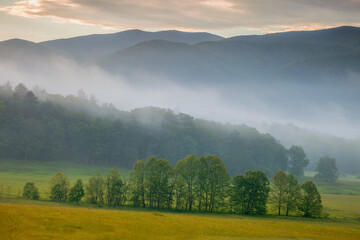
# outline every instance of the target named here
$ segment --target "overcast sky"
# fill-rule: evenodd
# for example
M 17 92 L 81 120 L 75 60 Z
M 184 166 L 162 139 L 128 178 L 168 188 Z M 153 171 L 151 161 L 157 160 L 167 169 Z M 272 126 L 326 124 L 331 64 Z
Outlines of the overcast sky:
M 10 0 L 0 0 L 0 41 L 12 38 L 20 38 L 34 41 L 38 41 L 97 33 L 107 33 L 121 31 L 129 29 L 138 29 L 152 31 L 172 29 L 188 31 L 204 31 L 209 32 L 227 37 L 236 35 L 255 34 L 280 31 L 297 30 L 308 30 L 345 25 L 360 26 L 360 0 L 227 0 L 103 0 L 99 1 L 93 0 L 26 0 L 22 1 Z

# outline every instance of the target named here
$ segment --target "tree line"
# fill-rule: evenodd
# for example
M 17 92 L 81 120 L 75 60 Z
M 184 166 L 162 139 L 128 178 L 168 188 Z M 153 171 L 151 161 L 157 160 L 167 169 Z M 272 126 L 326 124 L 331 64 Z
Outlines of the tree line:
M 50 182 L 50 199 L 56 201 L 63 201 L 78 202 L 83 199 L 92 204 L 114 207 L 130 206 L 140 208 L 150 208 L 183 211 L 216 212 L 225 212 L 255 215 L 263 215 L 267 213 L 267 203 L 274 207 L 279 215 L 300 215 L 306 217 L 318 217 L 322 215 L 322 208 L 321 197 L 315 185 L 310 180 L 300 185 L 292 173 L 287 174 L 281 170 L 274 175 L 271 184 L 265 173 L 259 170 L 249 170 L 244 174 L 230 177 L 225 166 L 220 158 L 214 155 L 200 156 L 190 155 L 177 162 L 175 168 L 171 167 L 170 163 L 165 159 L 152 156 L 146 160 L 140 160 L 135 163 L 128 179 L 123 179 L 117 169 L 110 170 L 105 177 L 101 175 L 92 176 L 85 185 L 79 178 L 71 188 L 68 180 L 61 172 L 57 172 Z M 23 195 L 28 198 L 33 198 L 39 194 L 31 195 L 31 188 L 37 190 L 33 183 L 27 183 L 24 187 Z
M 112 104 L 97 105 L 95 97 L 87 97 L 83 91 L 79 91 L 78 96 L 70 95 L 65 97 L 55 94 L 47 94 L 45 90 L 38 87 L 30 91 L 23 83 L 13 87 L 8 83 L 0 86 L 0 158 L 48 161 L 65 160 L 92 165 L 102 165 L 130 169 L 138 159 L 146 159 L 151 156 L 166 158 L 173 167 L 178 160 L 190 154 L 201 155 L 216 155 L 222 158 L 224 163 L 229 170 L 229 174 L 245 173 L 248 169 L 259 169 L 269 176 L 275 173 L 280 169 L 289 171 L 296 175 L 301 175 L 308 161 L 302 148 L 295 146 L 287 149 L 269 134 L 261 134 L 256 129 L 241 125 L 223 124 L 194 118 L 183 113 L 176 114 L 170 110 L 149 107 L 138 109 L 129 112 L 117 110 Z

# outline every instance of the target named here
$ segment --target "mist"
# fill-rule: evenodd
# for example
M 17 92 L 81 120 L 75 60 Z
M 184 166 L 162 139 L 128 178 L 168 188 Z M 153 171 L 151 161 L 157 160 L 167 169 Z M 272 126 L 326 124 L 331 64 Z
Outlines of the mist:
M 243 124 L 254 127 L 263 132 L 268 132 L 268 126 L 275 124 L 293 124 L 298 127 L 325 134 L 346 138 L 357 138 L 360 134 L 360 123 L 351 118 L 352 113 L 340 104 L 331 100 L 314 102 L 315 97 L 321 98 L 327 93 L 335 92 L 335 89 L 314 88 L 314 85 L 299 85 L 281 82 L 277 82 L 269 84 L 253 81 L 243 81 L 232 86 L 196 83 L 190 84 L 180 84 L 171 79 L 138 72 L 136 76 L 137 81 L 132 83 L 126 76 L 112 74 L 95 65 L 83 65 L 62 56 L 53 56 L 50 63 L 32 62 L 30 67 L 10 61 L 1 61 L 0 68 L 2 75 L 0 83 L 3 84 L 8 81 L 14 86 L 20 83 L 26 84 L 29 88 L 38 86 L 53 94 L 76 95 L 81 88 L 89 97 L 94 94 L 99 104 L 111 103 L 121 110 L 130 110 L 147 106 L 153 106 L 172 110 L 176 112 L 186 113 L 195 117 L 224 123 Z

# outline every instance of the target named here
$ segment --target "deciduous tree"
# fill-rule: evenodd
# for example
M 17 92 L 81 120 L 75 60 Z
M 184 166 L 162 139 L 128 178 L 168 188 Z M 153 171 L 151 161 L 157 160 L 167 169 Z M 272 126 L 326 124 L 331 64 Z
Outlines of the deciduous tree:
M 337 170 L 336 161 L 334 158 L 326 157 L 321 157 L 317 163 L 316 170 L 317 173 L 316 173 L 315 177 L 324 181 L 331 182 L 335 182 L 337 178 Z
M 286 195 L 285 197 L 285 193 L 288 183 L 288 178 L 285 172 L 281 170 L 279 170 L 273 177 L 273 186 L 271 189 L 270 196 L 270 200 L 276 208 L 279 216 L 280 214 L 281 216 L 281 210 L 284 206 Z
M 53 177 L 50 182 L 50 194 L 51 192 L 50 199 L 51 199 L 55 201 L 66 201 L 67 199 L 70 186 L 68 179 L 64 175 L 61 171 L 58 171 Z
M 133 206 L 137 207 L 140 206 L 144 208 L 145 208 L 145 161 L 143 160 L 138 160 L 134 165 L 132 170 L 130 174 L 130 178 L 129 182 L 131 191 L 131 200 L 133 204 Z
M 29 182 L 25 184 L 23 190 L 23 196 L 28 199 L 32 199 L 35 200 L 39 199 L 39 192 L 37 187 L 36 187 L 34 183 L 30 182 Z
M 289 174 L 287 177 L 287 182 L 285 190 L 285 200 L 284 200 L 286 211 L 286 216 L 290 215 L 288 214 L 297 210 L 298 205 L 301 195 L 301 188 L 298 182 L 298 181 L 293 174 Z
M 96 176 L 91 176 L 89 179 L 88 184 L 85 185 L 85 191 L 86 195 L 85 195 L 89 202 L 93 204 L 97 204 L 102 205 L 104 202 L 105 182 L 104 178 L 99 174 Z
M 81 179 L 78 179 L 73 187 L 70 189 L 69 198 L 68 198 L 70 202 L 80 202 L 81 200 L 84 196 L 85 195 L 84 188 L 83 184 Z
M 306 155 L 302 147 L 300 146 L 295 146 L 293 144 L 287 152 L 288 154 L 288 159 L 289 169 L 290 173 L 291 173 L 295 176 L 303 176 L 304 174 L 304 168 L 309 164 L 309 160 L 306 157 Z
M 321 216 L 323 207 L 322 206 L 322 202 L 321 197 L 318 191 L 318 190 L 312 181 L 307 181 L 301 186 L 302 194 L 299 204 L 299 207 L 298 207 L 300 211 L 304 217 L 319 217 Z
M 264 173 L 258 170 L 249 170 L 243 175 L 239 175 L 233 178 L 231 200 L 232 200 L 235 211 L 240 212 L 244 214 L 258 214 L 262 215 L 266 213 L 266 205 L 270 189 L 269 185 L 269 181 Z
M 196 178 L 198 174 L 199 163 L 199 159 L 194 155 L 192 154 L 177 162 L 176 167 L 178 173 L 180 177 L 184 180 L 186 187 L 186 205 L 188 210 L 191 210 L 195 200 L 195 186 Z

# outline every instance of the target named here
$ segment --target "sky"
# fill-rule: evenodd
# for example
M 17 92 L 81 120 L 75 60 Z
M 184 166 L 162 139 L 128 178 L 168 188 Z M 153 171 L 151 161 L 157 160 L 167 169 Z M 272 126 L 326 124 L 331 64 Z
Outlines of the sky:
M 360 26 L 360 0 L 227 0 L 103 0 L 99 1 L 89 0 L 0 0 L 0 41 L 15 38 L 19 38 L 37 42 L 47 40 L 99 33 L 109 33 L 122 31 L 130 29 L 138 29 L 149 31 L 168 30 L 172 29 L 181 31 L 208 32 L 227 37 L 238 35 L 258 34 L 294 30 L 311 30 L 345 25 Z

